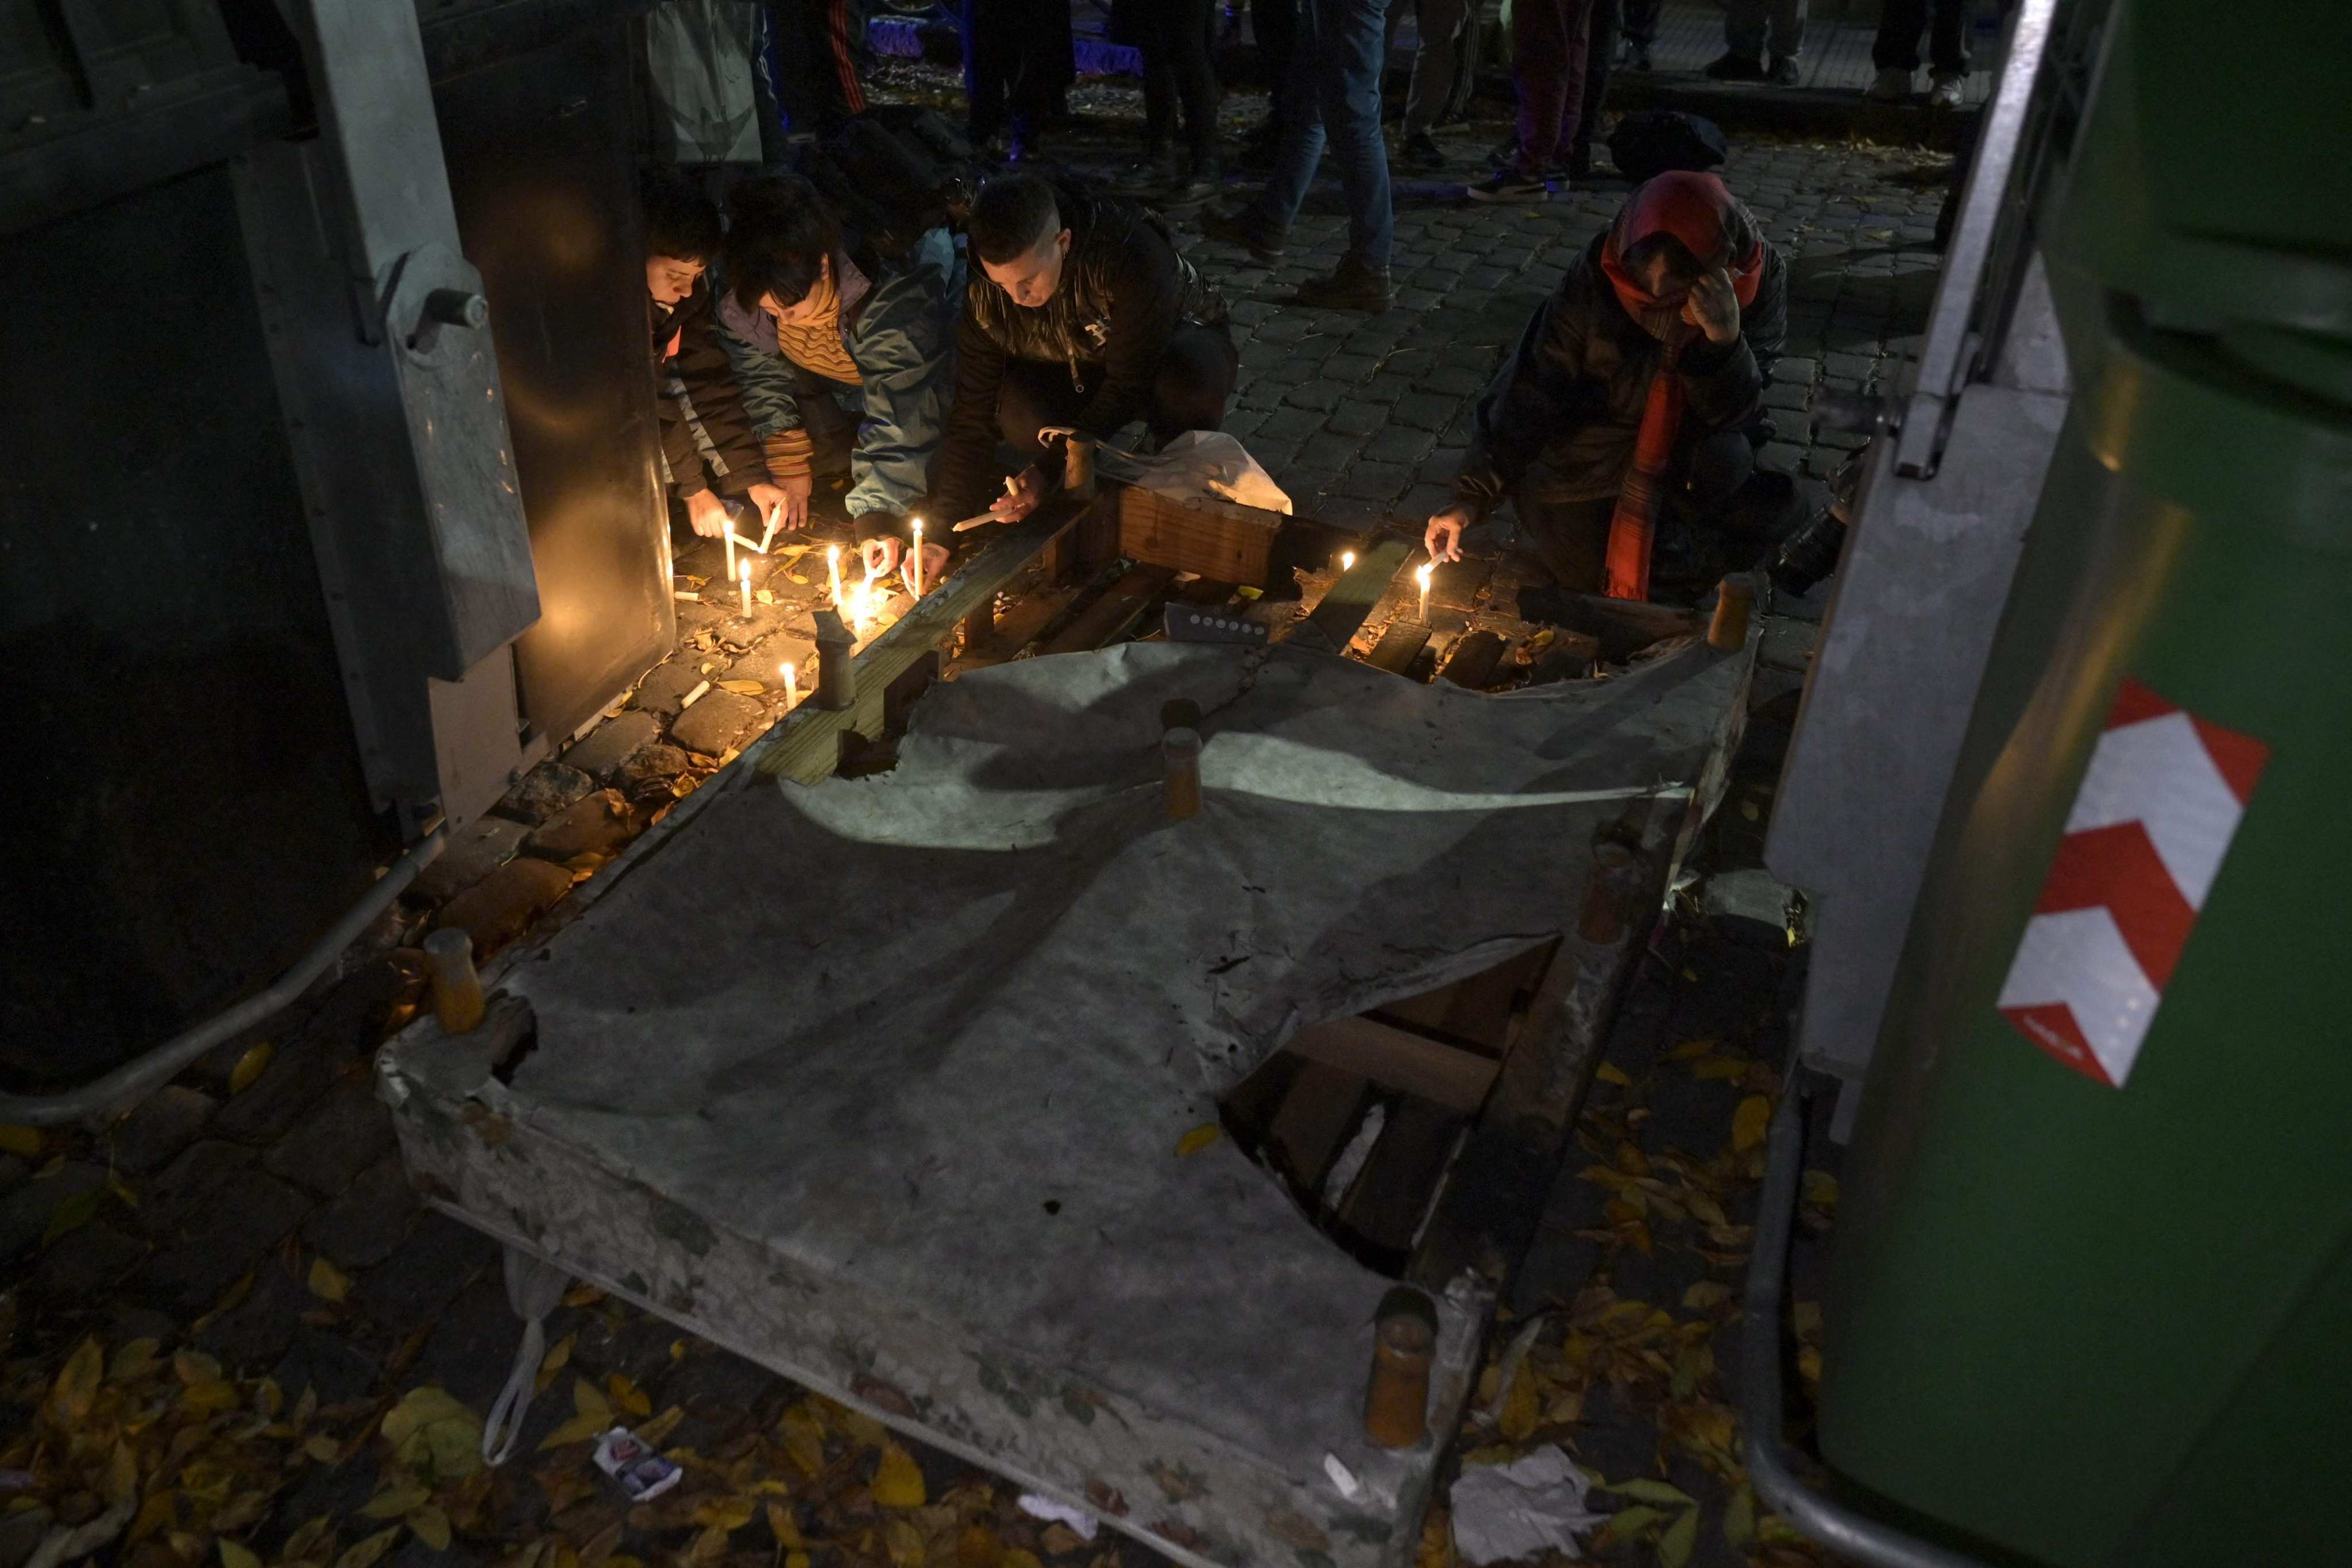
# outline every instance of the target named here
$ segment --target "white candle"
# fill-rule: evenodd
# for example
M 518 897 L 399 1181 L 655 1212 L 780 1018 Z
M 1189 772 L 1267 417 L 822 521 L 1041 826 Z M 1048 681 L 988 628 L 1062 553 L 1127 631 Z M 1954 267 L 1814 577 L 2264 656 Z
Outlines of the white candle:
M 831 598 L 834 606 L 837 609 L 842 605 L 843 591 L 840 570 L 840 546 L 833 545 L 828 547 L 828 565 Z
M 1339 558 L 1340 571 L 1344 573 L 1351 569 L 1356 560 L 1355 552 L 1343 552 Z
M 1433 570 L 1433 563 L 1425 563 L 1417 569 L 1416 575 L 1420 595 L 1420 618 L 1424 625 L 1428 622 L 1428 600 Z
M 914 597 L 919 599 L 923 595 L 923 523 L 919 516 L 912 519 L 912 550 L 910 566 L 910 574 Z
M 794 666 L 791 661 L 784 661 L 780 668 L 784 684 L 786 707 L 788 711 L 798 704 L 797 682 Z
M 740 581 L 741 610 L 746 618 L 751 614 L 751 568 L 750 560 L 746 558 L 740 563 Z
M 731 517 L 727 517 L 723 534 L 723 539 L 726 554 L 726 574 L 732 580 L 737 576 L 737 559 L 735 550 L 735 538 Z

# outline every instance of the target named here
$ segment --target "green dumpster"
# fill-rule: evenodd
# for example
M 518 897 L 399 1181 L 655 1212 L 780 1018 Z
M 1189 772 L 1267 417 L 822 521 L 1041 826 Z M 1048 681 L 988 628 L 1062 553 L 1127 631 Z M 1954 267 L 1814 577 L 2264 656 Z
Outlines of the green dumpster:
M 1827 1294 L 1818 1434 L 1824 1458 L 1872 1512 L 1969 1556 L 2063 1567 L 2352 1563 L 2352 929 L 2340 902 L 2352 868 L 2352 7 L 2127 3 L 2111 19 L 2108 52 L 2044 243 L 2078 391 L 2005 612 L 1866 1086 Z

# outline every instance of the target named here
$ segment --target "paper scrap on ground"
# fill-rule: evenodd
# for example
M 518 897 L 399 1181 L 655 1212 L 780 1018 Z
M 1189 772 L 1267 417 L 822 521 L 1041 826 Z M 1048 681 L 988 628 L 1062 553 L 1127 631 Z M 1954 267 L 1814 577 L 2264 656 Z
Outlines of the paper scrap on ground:
M 1090 1512 L 1038 1494 L 1030 1493 L 1020 1496 L 1018 1505 L 1022 1511 L 1034 1518 L 1066 1524 L 1084 1542 L 1094 1541 L 1099 1525 L 1097 1518 Z
M 1504 1466 L 1465 1465 L 1450 1491 L 1450 1509 L 1454 1542 L 1461 1558 L 1476 1565 L 1528 1557 L 1546 1551 L 1579 1552 L 1578 1534 L 1604 1522 L 1607 1516 L 1591 1511 L 1586 1505 L 1591 1480 L 1557 1446 L 1546 1446 Z

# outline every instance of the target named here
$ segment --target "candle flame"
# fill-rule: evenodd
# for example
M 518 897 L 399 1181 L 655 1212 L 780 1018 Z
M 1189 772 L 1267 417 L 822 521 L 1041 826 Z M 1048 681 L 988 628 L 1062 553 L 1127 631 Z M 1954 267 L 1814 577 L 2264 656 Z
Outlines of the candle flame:
M 1355 552 L 1343 552 L 1339 557 L 1340 568 L 1342 572 L 1351 569 L 1356 560 Z
M 1419 586 L 1425 592 L 1430 587 L 1433 570 L 1433 564 L 1425 563 L 1417 569 L 1415 575 Z

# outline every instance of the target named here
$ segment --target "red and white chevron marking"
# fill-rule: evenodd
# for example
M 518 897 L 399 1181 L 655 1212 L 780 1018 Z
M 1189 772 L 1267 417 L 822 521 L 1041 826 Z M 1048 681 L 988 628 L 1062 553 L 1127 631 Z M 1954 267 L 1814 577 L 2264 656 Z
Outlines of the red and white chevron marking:
M 2116 699 L 2065 825 L 2065 832 L 1996 1005 L 2022 1034 L 2060 1061 L 2106 1085 L 2124 1084 L 2270 753 L 2263 742 L 2199 719 L 2128 678 Z

